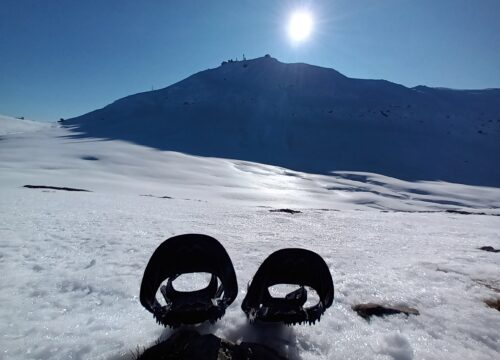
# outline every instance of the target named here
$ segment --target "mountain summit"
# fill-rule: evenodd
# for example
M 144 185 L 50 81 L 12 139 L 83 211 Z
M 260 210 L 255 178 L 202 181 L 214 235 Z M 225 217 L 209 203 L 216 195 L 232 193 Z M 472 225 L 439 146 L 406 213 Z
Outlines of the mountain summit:
M 78 117 L 66 120 L 63 124 L 73 126 L 76 136 L 120 139 L 164 150 L 177 151 L 197 155 L 238 159 L 277 165 L 304 172 L 327 173 L 340 170 L 373 172 L 407 180 L 440 180 L 477 185 L 500 186 L 500 89 L 454 90 L 421 86 L 410 88 L 383 80 L 368 80 L 348 78 L 335 70 L 301 63 L 285 64 L 267 55 L 253 60 L 223 62 L 220 67 L 200 72 L 163 89 L 132 95 L 118 100 L 103 108 Z

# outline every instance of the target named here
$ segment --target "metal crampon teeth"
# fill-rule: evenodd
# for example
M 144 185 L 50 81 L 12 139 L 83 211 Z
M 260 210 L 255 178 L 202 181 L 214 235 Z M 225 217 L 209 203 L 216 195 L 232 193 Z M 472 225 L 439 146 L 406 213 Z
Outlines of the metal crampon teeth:
M 212 325 L 216 323 L 217 321 L 221 319 L 224 314 L 221 315 L 215 318 L 211 319 L 209 319 L 210 324 L 212 324 Z
M 314 325 L 318 322 L 319 322 L 319 319 L 314 319 L 316 320 L 304 320 L 298 321 L 286 322 L 284 323 L 288 326 L 303 325 L 305 324 Z
M 155 319 L 158 324 L 166 327 L 169 325 L 165 323 L 162 318 L 161 315 L 155 314 L 153 314 L 154 319 Z

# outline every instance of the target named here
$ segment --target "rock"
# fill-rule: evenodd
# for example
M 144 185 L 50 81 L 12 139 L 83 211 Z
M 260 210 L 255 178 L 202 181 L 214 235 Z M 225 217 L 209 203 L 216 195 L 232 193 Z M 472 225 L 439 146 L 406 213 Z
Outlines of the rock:
M 289 209 L 285 208 L 286 209 L 273 209 L 268 211 L 273 212 L 282 212 L 286 213 L 293 214 L 301 213 L 301 211 Z
M 490 307 L 499 311 L 500 311 L 500 299 L 495 299 L 497 300 L 485 300 L 484 302 Z
M 91 192 L 90 190 L 74 188 L 66 187 L 47 186 L 43 185 L 25 185 L 22 187 L 26 188 L 35 189 L 45 189 L 60 190 L 67 191 L 86 192 Z
M 496 249 L 490 246 L 482 246 L 484 247 L 480 247 L 479 249 L 484 251 L 498 253 L 496 252 L 500 252 L 500 249 Z
M 386 306 L 378 304 L 372 303 L 366 303 L 353 306 L 352 309 L 358 313 L 358 315 L 368 320 L 371 316 L 375 316 L 382 317 L 388 315 L 400 314 L 411 315 L 419 315 L 419 311 L 417 309 L 405 306 Z

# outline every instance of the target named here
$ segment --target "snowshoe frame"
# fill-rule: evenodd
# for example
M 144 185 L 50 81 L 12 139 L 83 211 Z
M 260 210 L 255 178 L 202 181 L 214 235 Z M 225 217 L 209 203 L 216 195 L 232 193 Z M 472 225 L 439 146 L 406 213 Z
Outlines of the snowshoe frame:
M 319 320 L 326 309 L 332 305 L 334 296 L 334 285 L 329 269 L 322 257 L 313 251 L 297 248 L 288 248 L 279 250 L 271 254 L 261 265 L 250 283 L 245 297 L 242 303 L 242 309 L 251 321 L 258 320 L 266 322 L 281 322 L 290 325 L 306 322 L 312 324 Z M 269 292 L 269 287 L 278 284 L 298 284 L 300 288 L 288 294 L 283 298 L 273 298 Z M 303 307 L 307 299 L 307 292 L 304 286 L 308 286 L 316 291 L 319 297 L 319 301 L 316 305 L 309 307 Z
M 215 239 L 207 235 L 197 234 L 185 234 L 172 237 L 160 244 L 151 257 L 144 272 L 140 292 L 140 302 L 147 310 L 153 314 L 157 322 L 165 326 L 177 327 L 183 324 L 195 324 L 209 320 L 212 324 L 223 316 L 227 307 L 233 302 L 237 295 L 238 291 L 236 276 L 232 262 L 224 247 Z M 206 288 L 194 291 L 177 291 L 173 286 L 173 282 L 180 274 L 206 272 L 212 274 L 210 282 Z M 160 290 L 166 301 L 166 305 L 162 306 L 155 297 L 161 283 L 167 279 L 167 284 L 162 286 Z

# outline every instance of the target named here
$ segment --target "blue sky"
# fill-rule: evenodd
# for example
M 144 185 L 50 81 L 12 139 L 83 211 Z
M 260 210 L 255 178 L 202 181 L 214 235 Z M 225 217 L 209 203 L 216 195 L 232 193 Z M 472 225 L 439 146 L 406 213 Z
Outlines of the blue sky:
M 334 0 L 300 1 L 242 0 L 184 1 L 150 0 L 2 0 L 0 8 L 0 113 L 49 121 L 76 116 L 101 107 L 121 97 L 135 93 L 165 87 L 201 70 L 216 67 L 224 60 L 239 57 L 255 58 L 268 53 L 284 62 L 303 62 L 333 68 L 353 78 L 382 78 L 408 86 L 424 85 L 460 88 L 477 88 L 500 87 L 500 0 Z M 308 7 L 315 20 L 314 30 L 309 40 L 294 46 L 287 37 L 286 28 L 287 19 L 294 9 Z

